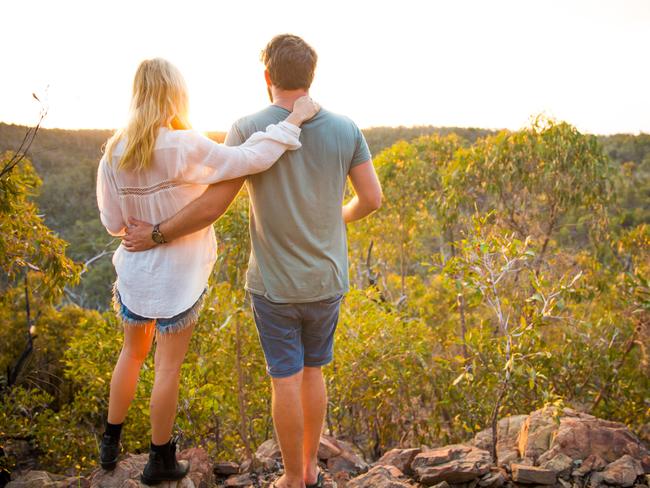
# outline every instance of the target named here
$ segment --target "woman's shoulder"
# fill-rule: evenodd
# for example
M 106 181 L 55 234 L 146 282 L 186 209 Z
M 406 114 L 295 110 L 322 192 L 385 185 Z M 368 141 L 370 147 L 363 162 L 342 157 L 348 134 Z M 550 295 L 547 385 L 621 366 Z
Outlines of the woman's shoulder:
M 156 140 L 155 147 L 155 151 L 163 150 L 176 149 L 182 152 L 187 148 L 196 145 L 197 137 L 198 137 L 194 130 L 174 130 L 166 128 L 161 128 L 158 133 Z
M 167 143 L 183 145 L 188 144 L 195 144 L 200 141 L 210 140 L 200 132 L 194 129 L 187 129 L 181 130 L 162 128 L 159 133 L 157 142 L 163 144 Z

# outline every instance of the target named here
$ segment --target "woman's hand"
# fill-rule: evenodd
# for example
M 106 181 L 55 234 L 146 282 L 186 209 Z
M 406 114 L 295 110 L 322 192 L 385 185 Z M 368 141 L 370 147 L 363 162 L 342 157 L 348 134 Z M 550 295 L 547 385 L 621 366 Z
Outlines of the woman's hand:
M 304 122 L 315 116 L 320 111 L 320 105 L 314 101 L 308 96 L 304 96 L 299 98 L 294 102 L 293 111 L 285 120 L 299 127 Z

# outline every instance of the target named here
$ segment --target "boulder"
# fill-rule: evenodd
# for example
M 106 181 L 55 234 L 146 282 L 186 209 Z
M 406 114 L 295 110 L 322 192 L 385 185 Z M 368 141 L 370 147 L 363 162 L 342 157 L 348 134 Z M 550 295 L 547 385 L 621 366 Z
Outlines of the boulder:
M 605 468 L 607 462 L 601 457 L 597 455 L 589 455 L 577 468 L 572 471 L 572 476 L 577 477 L 583 477 L 594 471 L 599 471 Z
M 335 476 L 337 473 L 344 472 L 349 474 L 355 476 L 368 470 L 368 466 L 367 463 L 352 451 L 343 451 L 340 455 L 332 457 L 327 460 L 327 470 Z
M 322 435 L 320 441 L 317 455 L 320 460 L 326 461 L 330 458 L 341 454 L 342 450 L 339 446 L 338 442 L 335 438 L 330 436 Z
M 279 445 L 275 439 L 268 439 L 261 444 L 257 449 L 255 453 L 258 457 L 263 458 L 282 459 L 281 451 Z
M 538 467 L 519 464 L 512 464 L 511 466 L 513 482 L 538 485 L 554 485 L 557 480 L 556 473 L 550 470 Z
M 148 485 L 140 483 L 140 476 L 148 458 L 148 454 L 128 454 L 119 461 L 115 469 L 111 471 L 105 471 L 99 467 L 90 474 L 90 486 L 101 488 L 144 488 Z M 200 448 L 192 448 L 180 452 L 177 458 L 190 460 L 190 473 L 179 482 L 169 483 L 163 483 L 157 486 L 164 488 L 168 485 L 172 485 L 177 488 L 207 488 L 213 486 L 214 482 L 213 466 L 206 452 Z
M 178 459 L 190 461 L 190 471 L 186 478 L 190 479 L 193 483 L 193 486 L 197 488 L 207 488 L 213 486 L 214 482 L 214 466 L 206 451 L 200 448 L 195 447 L 181 451 L 178 455 Z
M 559 425 L 557 418 L 557 410 L 550 408 L 545 408 L 532 412 L 526 419 L 522 425 L 517 439 L 518 453 L 521 458 L 528 458 L 534 461 L 549 449 L 551 445 L 552 437 L 558 429 Z
M 547 408 L 532 412 L 522 426 L 518 439 L 519 455 L 541 465 L 562 453 L 574 460 L 586 459 L 589 455 L 598 455 L 609 464 L 625 455 L 629 455 L 640 462 L 646 472 L 650 472 L 650 452 L 632 432 L 622 423 L 609 421 L 569 409 L 564 409 L 559 415 L 555 409 Z
M 245 473 L 241 474 L 232 475 L 227 478 L 223 486 L 231 488 L 250 488 L 254 487 L 254 482 L 252 477 L 250 473 Z
M 638 460 L 629 455 L 625 455 L 617 460 L 607 465 L 603 471 L 594 473 L 591 479 L 591 484 L 595 486 L 601 482 L 604 482 L 610 485 L 625 487 L 631 487 L 634 485 L 636 478 L 644 474 L 643 468 Z
M 562 453 L 561 453 L 540 465 L 543 468 L 552 471 L 556 474 L 557 477 L 567 480 L 570 478 L 574 466 L 574 462 L 572 458 Z
M 242 472 L 253 472 L 259 474 L 266 472 L 271 472 L 276 470 L 280 468 L 280 460 L 276 458 L 260 456 L 259 454 L 255 453 L 251 459 L 246 461 L 241 465 L 240 470 Z
M 241 464 L 239 468 L 239 472 L 244 473 L 255 473 L 259 474 L 276 470 L 280 467 L 281 457 L 281 453 L 279 445 L 274 439 L 268 439 L 261 444 L 253 455 L 251 459 L 248 459 Z
M 433 449 L 418 454 L 412 462 L 411 467 L 416 477 L 422 484 L 433 485 L 444 481 L 455 484 L 471 481 L 489 472 L 491 463 L 491 458 L 489 452 L 470 445 L 457 444 Z
M 340 452 L 336 455 L 323 459 L 326 463 L 328 471 L 336 478 L 337 473 L 345 472 L 349 474 L 351 478 L 367 471 L 369 467 L 367 463 L 363 459 L 356 451 L 352 445 L 344 441 L 336 439 L 332 437 L 326 437 Z
M 240 470 L 240 466 L 237 463 L 225 461 L 218 461 L 214 463 L 214 468 L 213 470 L 215 475 L 222 476 L 226 476 L 234 474 L 238 474 Z
M 498 421 L 497 426 L 497 456 L 500 464 L 504 465 L 516 460 L 519 456 L 518 445 L 518 436 L 522 426 L 528 417 L 528 415 L 517 415 L 513 416 L 505 417 Z M 492 430 L 488 428 L 477 433 L 470 444 L 483 450 L 490 451 L 492 443 Z
M 24 473 L 18 476 L 7 484 L 6 487 L 13 488 L 87 488 L 91 485 L 88 480 L 84 478 L 74 477 L 68 477 L 61 475 L 54 474 L 44 471 L 32 470 Z
M 541 463 L 562 453 L 574 459 L 584 459 L 591 455 L 598 455 L 609 464 L 623 456 L 628 455 L 639 461 L 646 471 L 650 473 L 650 453 L 641 442 L 624 424 L 595 418 L 563 417 L 550 449 L 537 460 Z
M 481 477 L 478 482 L 478 486 L 485 488 L 499 488 L 504 485 L 507 479 L 506 475 L 503 471 L 499 470 L 489 472 Z
M 368 472 L 352 479 L 346 484 L 346 488 L 409 488 L 413 486 L 403 479 L 403 474 L 399 469 L 394 466 L 377 465 L 369 470 Z
M 408 449 L 393 449 L 385 453 L 375 464 L 378 465 L 388 465 L 397 467 L 399 470 L 408 475 L 412 474 L 411 464 L 414 459 L 422 450 L 419 448 L 412 448 Z
M 332 479 L 335 484 L 334 486 L 339 488 L 343 488 L 347 487 L 347 484 L 350 480 L 352 478 L 350 474 L 344 471 L 341 471 L 336 473 L 332 473 Z

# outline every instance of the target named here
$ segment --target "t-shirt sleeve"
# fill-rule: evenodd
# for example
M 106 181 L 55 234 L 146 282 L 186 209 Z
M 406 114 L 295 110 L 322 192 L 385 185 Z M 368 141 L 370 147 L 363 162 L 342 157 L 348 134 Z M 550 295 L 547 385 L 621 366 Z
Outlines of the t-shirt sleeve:
M 371 159 L 371 154 L 366 140 L 363 134 L 356 124 L 354 125 L 355 135 L 355 149 L 350 166 L 350 169 L 355 168 L 354 167 Z
M 236 121 L 231 127 L 227 134 L 225 139 L 224 144 L 228 146 L 238 146 L 242 144 L 245 139 Z

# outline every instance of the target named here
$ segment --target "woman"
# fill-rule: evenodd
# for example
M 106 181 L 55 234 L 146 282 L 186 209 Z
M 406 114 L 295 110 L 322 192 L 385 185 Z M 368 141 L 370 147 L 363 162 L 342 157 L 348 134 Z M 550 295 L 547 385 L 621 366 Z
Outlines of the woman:
M 178 69 L 164 59 L 144 60 L 138 68 L 134 79 L 130 118 L 127 125 L 109 140 L 98 170 L 97 193 L 101 221 L 111 235 L 122 236 L 129 217 L 160 223 L 205 191 L 206 185 L 267 170 L 287 149 L 299 149 L 300 124 L 318 112 L 318 106 L 306 96 L 298 100 L 286 120 L 253 135 L 240 147 L 228 147 L 218 144 L 190 129 L 187 121 L 188 99 L 185 83 Z M 124 325 L 124 344 L 112 376 L 106 428 L 100 447 L 100 461 L 103 469 L 113 469 L 117 462 L 121 429 L 129 406 L 133 399 L 141 367 L 155 338 L 155 377 L 150 403 L 151 443 L 149 458 L 142 475 L 142 481 L 147 484 L 180 479 L 190 470 L 187 461 L 177 462 L 175 455 L 175 442 L 170 439 L 177 406 L 180 370 L 201 305 L 201 300 L 216 257 L 216 242 L 213 229 L 209 227 L 168 244 L 142 253 L 130 253 L 120 246 L 112 259 L 117 273 L 114 297 L 115 308 Z

